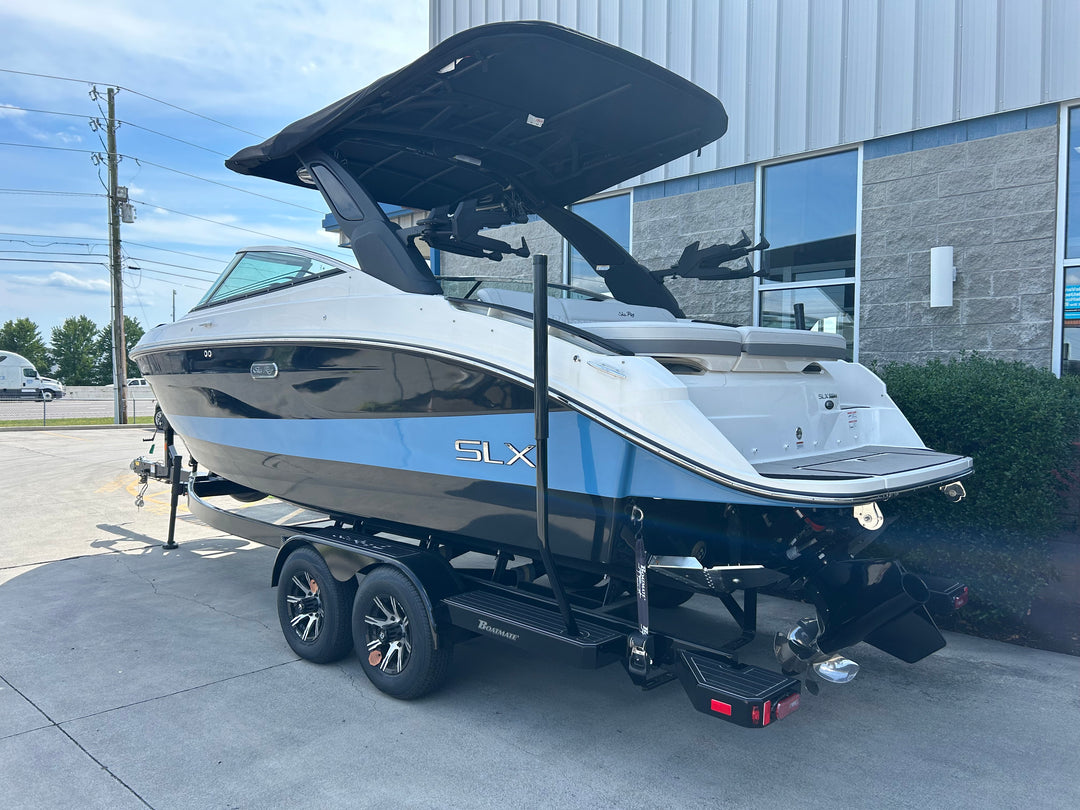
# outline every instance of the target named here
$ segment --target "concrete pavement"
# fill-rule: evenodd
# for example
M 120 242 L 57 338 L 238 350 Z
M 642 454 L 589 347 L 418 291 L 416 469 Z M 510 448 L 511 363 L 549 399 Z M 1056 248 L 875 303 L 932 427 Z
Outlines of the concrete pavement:
M 163 485 L 151 485 L 147 508 L 136 511 L 129 459 L 147 450 L 142 431 L 56 431 L 0 433 L 0 780 L 6 805 L 32 808 L 503 807 L 789 807 L 829 802 L 858 807 L 1072 807 L 1080 805 L 1080 659 L 951 634 L 948 648 L 915 665 L 906 665 L 861 644 L 850 653 L 864 668 L 854 683 L 805 696 L 800 711 L 764 730 L 744 730 L 694 712 L 677 684 L 640 694 L 617 665 L 596 671 L 571 670 L 521 654 L 489 638 L 456 647 L 453 678 L 445 689 L 419 702 L 399 703 L 373 689 L 354 660 L 324 667 L 297 660 L 280 635 L 269 578 L 274 551 L 211 531 L 188 516 L 178 523 L 179 551 L 163 551 L 168 497 Z M 745 660 L 771 667 L 770 631 L 787 628 L 806 609 L 780 600 L 762 599 L 761 633 Z M 697 597 L 683 609 L 665 612 L 664 621 L 699 622 L 717 606 Z

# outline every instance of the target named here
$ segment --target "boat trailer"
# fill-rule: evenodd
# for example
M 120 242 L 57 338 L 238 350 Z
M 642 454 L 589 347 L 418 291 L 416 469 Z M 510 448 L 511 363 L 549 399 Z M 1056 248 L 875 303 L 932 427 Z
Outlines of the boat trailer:
M 199 469 L 193 458 L 185 470 L 170 423 L 164 427 L 165 463 L 137 457 L 130 466 L 145 486 L 151 478 L 171 486 L 167 549 L 175 549 L 175 519 L 180 495 L 185 493 L 191 514 L 217 530 L 278 549 L 270 582 L 276 587 L 279 618 L 287 642 L 300 657 L 322 664 L 341 659 L 355 649 L 366 674 L 381 691 L 402 699 L 416 698 L 437 688 L 446 676 L 455 644 L 483 636 L 536 653 L 550 660 L 583 668 L 597 668 L 619 661 L 635 684 L 645 691 L 678 679 L 696 710 L 748 728 L 762 728 L 798 709 L 803 681 L 796 676 L 739 662 L 737 651 L 756 637 L 758 592 L 776 583 L 777 575 L 759 566 L 704 567 L 694 558 L 648 556 L 645 550 L 641 509 L 634 507 L 622 535 L 635 552 L 635 582 L 623 582 L 606 575 L 598 582 L 566 583 L 548 548 L 547 469 L 547 330 L 534 330 L 538 558 L 524 564 L 500 550 L 486 567 L 466 567 L 465 553 L 448 552 L 456 538 L 438 536 L 419 527 L 378 522 L 354 516 L 326 515 L 300 525 L 283 525 L 243 514 L 252 510 L 223 508 L 207 499 L 228 495 L 245 502 L 262 498 L 260 493 Z M 720 644 L 708 645 L 654 627 L 650 612 L 658 589 L 681 595 L 711 589 L 736 622 L 738 633 Z M 967 588 L 957 583 L 931 580 L 928 608 L 951 609 L 966 603 Z M 534 256 L 535 323 L 547 322 L 546 256 Z M 776 639 L 778 657 L 788 643 L 797 653 L 800 627 Z M 655 587 L 669 580 L 684 588 Z M 842 680 L 845 659 L 841 659 L 836 680 Z M 734 598 L 734 590 L 743 590 L 742 605 Z

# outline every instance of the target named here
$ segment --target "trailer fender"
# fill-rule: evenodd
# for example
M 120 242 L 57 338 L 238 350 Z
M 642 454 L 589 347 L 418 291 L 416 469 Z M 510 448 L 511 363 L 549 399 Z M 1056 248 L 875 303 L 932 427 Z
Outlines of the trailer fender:
M 326 538 L 307 535 L 297 535 L 287 539 L 279 550 L 273 566 L 272 586 L 277 587 L 285 560 L 299 547 L 310 547 L 321 555 L 335 579 L 344 582 L 358 574 L 365 574 L 380 565 L 391 565 L 404 573 L 417 589 L 424 604 L 431 624 L 434 644 L 438 648 L 443 630 L 449 632 L 451 628 L 448 613 L 441 601 L 444 597 L 460 592 L 463 588 L 448 561 L 434 553 L 411 547 L 397 548 L 400 544 L 383 544 L 377 541 L 362 547 L 327 542 Z

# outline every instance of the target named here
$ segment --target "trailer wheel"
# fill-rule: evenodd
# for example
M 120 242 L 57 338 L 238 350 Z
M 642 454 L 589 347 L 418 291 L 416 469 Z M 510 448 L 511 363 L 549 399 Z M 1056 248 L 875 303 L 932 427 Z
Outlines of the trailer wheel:
M 290 554 L 282 567 L 277 596 L 279 621 L 287 642 L 294 652 L 302 658 L 318 663 L 330 663 L 344 658 L 352 649 L 350 612 L 357 585 L 355 578 L 343 583 L 333 577 L 321 555 L 312 548 L 302 547 Z
M 400 699 L 418 698 L 438 688 L 447 678 L 453 650 L 445 641 L 436 649 L 433 639 L 432 628 L 426 607 L 415 585 L 401 572 L 389 566 L 380 566 L 364 577 L 356 594 L 352 624 L 354 645 L 366 675 L 380 691 Z
M 255 490 L 245 489 L 245 491 L 231 493 L 231 497 L 235 500 L 242 503 L 255 503 L 267 497 L 266 493 L 263 493 Z
M 160 407 L 156 405 L 153 420 L 156 430 L 164 431 L 168 425 L 167 420 Z
M 680 606 L 694 596 L 694 592 L 677 588 L 664 586 L 660 586 L 649 584 L 649 601 L 650 605 L 660 608 L 672 608 Z

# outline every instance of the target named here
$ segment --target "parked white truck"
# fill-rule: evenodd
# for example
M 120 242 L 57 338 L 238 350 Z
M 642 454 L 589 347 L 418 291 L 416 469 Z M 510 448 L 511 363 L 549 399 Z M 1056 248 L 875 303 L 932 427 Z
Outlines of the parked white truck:
M 16 353 L 0 350 L 0 399 L 31 399 L 47 401 L 64 396 L 64 385 L 55 379 L 40 376 L 34 365 L 27 359 Z

